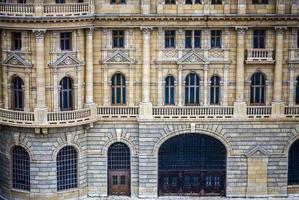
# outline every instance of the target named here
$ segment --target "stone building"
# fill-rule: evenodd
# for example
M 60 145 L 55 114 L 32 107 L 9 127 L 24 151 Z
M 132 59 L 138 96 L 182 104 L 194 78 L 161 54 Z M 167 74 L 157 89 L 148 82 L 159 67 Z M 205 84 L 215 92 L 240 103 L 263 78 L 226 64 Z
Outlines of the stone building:
M 1 52 L 0 59 L 0 193 L 4 199 L 73 199 L 119 195 L 138 197 L 176 196 L 183 195 L 197 196 L 258 197 L 284 197 L 299 194 L 299 0 L 105 0 L 5 0 L 0 3 Z

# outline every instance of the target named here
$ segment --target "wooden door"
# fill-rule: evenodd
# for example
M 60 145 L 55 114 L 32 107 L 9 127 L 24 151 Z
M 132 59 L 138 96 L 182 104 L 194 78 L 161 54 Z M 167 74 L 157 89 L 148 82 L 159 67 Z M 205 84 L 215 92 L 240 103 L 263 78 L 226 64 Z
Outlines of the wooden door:
M 111 171 L 110 170 L 108 179 L 109 191 L 109 195 L 124 195 L 129 196 L 130 194 L 130 172 L 128 171 Z

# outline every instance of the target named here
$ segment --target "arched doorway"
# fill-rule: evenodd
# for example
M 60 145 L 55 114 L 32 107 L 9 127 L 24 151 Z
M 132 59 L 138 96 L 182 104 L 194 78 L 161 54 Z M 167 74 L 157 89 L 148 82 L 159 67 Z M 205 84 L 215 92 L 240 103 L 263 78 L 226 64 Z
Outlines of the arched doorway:
M 118 142 L 111 145 L 108 150 L 108 194 L 111 195 L 125 195 L 129 196 L 130 194 L 130 185 L 131 181 L 130 176 L 130 151 L 129 147 L 125 144 L 120 142 Z
M 159 182 L 158 189 L 159 195 L 192 195 L 197 196 L 220 195 L 225 195 L 226 175 L 226 148 L 221 142 L 210 136 L 199 134 L 190 133 L 173 137 L 162 144 L 159 150 L 158 161 L 158 178 Z
M 299 139 L 293 143 L 289 150 L 288 168 L 288 185 L 298 185 L 299 183 Z

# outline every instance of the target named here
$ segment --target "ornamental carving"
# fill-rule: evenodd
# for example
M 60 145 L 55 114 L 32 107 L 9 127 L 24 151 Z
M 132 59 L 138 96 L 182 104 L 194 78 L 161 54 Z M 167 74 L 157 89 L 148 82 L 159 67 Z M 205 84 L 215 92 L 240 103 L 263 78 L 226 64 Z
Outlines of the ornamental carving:
M 7 66 L 15 66 L 26 67 L 30 67 L 33 65 L 28 61 L 26 60 L 21 56 L 17 54 L 13 54 L 9 56 L 4 60 L 3 60 L 2 64 Z
M 79 66 L 84 64 L 83 62 L 78 60 L 78 59 L 73 56 L 68 54 L 65 54 L 60 57 L 54 62 L 49 65 L 53 67 L 71 66 Z
M 178 64 L 204 64 L 208 63 L 207 61 L 194 51 L 192 49 L 191 51 L 185 54 L 182 58 L 177 61 Z
M 223 58 L 224 54 L 222 50 L 212 50 L 209 52 L 209 56 L 213 58 Z
M 105 59 L 104 64 L 131 64 L 135 63 L 134 59 L 130 58 L 127 54 L 120 50 L 117 51 L 112 54 L 112 55 Z

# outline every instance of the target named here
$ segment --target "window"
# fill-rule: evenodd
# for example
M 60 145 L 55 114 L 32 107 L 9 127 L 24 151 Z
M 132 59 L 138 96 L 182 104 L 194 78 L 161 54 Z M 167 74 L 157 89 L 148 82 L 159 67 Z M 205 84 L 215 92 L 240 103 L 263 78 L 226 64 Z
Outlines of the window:
M 26 4 L 26 0 L 18 0 L 17 3 L 22 4 Z
M 219 104 L 220 102 L 220 78 L 217 76 L 212 76 L 210 80 L 210 104 L 215 105 L 215 104 Z
M 255 30 L 253 34 L 253 48 L 265 48 L 265 30 Z
M 299 29 L 297 32 L 297 48 L 299 48 Z
M 175 95 L 174 97 L 175 91 L 175 80 L 173 76 L 171 75 L 170 75 L 166 77 L 165 82 L 165 105 L 174 105 L 175 103 Z
M 165 4 L 176 4 L 176 0 L 165 0 Z
M 126 4 L 126 0 L 111 0 L 111 4 Z
M 185 3 L 186 4 L 201 4 L 201 0 L 186 0 Z
M 221 31 L 219 30 L 212 30 L 211 33 L 211 48 L 221 48 Z
M 165 48 L 175 48 L 175 39 L 176 35 L 175 30 L 166 30 L 165 33 Z
M 211 0 L 211 4 L 222 4 L 222 0 Z
M 77 186 L 77 153 L 74 147 L 70 146 L 65 146 L 67 147 L 64 147 L 58 152 L 57 157 L 57 190 L 59 191 L 72 188 L 76 188 Z
M 120 73 L 118 73 L 114 75 L 111 80 L 112 82 L 112 104 L 115 105 L 125 105 L 126 103 L 126 82 L 125 77 Z
M 250 103 L 253 105 L 264 105 L 265 103 L 265 79 L 264 75 L 260 72 L 257 72 L 253 74 L 251 78 L 250 98 Z
M 62 111 L 67 110 L 72 110 L 73 108 L 73 83 L 72 79 L 68 77 L 64 77 L 60 82 L 60 88 L 61 86 L 60 93 L 60 108 Z
M 112 35 L 113 39 L 113 48 L 124 48 L 124 31 L 122 30 L 114 30 L 112 31 L 113 37 Z
M 185 104 L 188 105 L 199 105 L 200 101 L 199 102 L 200 93 L 199 95 L 200 80 L 199 76 L 195 73 L 191 73 L 186 77 L 185 82 Z
M 13 32 L 12 31 L 11 36 L 12 50 L 15 51 L 20 51 L 22 47 L 22 41 L 21 32 Z
M 201 48 L 201 31 L 197 30 L 193 31 L 190 30 L 186 30 L 185 33 L 185 48 Z
M 23 147 L 19 146 L 15 146 L 12 151 L 12 168 L 13 176 L 13 188 L 29 191 L 30 191 L 30 158 L 28 153 Z
M 22 79 L 19 77 L 14 77 L 12 80 L 12 109 L 17 110 L 24 110 L 24 91 L 23 86 L 24 88 L 24 83 Z
M 296 104 L 299 104 L 299 76 L 297 76 L 296 81 Z
M 56 5 L 57 4 L 61 4 L 65 3 L 65 0 L 55 0 Z
M 127 145 L 123 144 L 125 143 L 118 142 L 111 145 L 108 150 L 108 169 L 111 170 L 129 170 L 130 168 L 130 150 Z
M 72 33 L 70 32 L 64 32 L 60 33 L 60 47 L 62 51 L 67 51 L 72 50 Z
M 291 146 L 289 151 L 288 168 L 288 185 L 298 185 L 299 183 L 299 140 L 296 140 Z
M 268 0 L 252 0 L 252 4 L 268 4 Z

